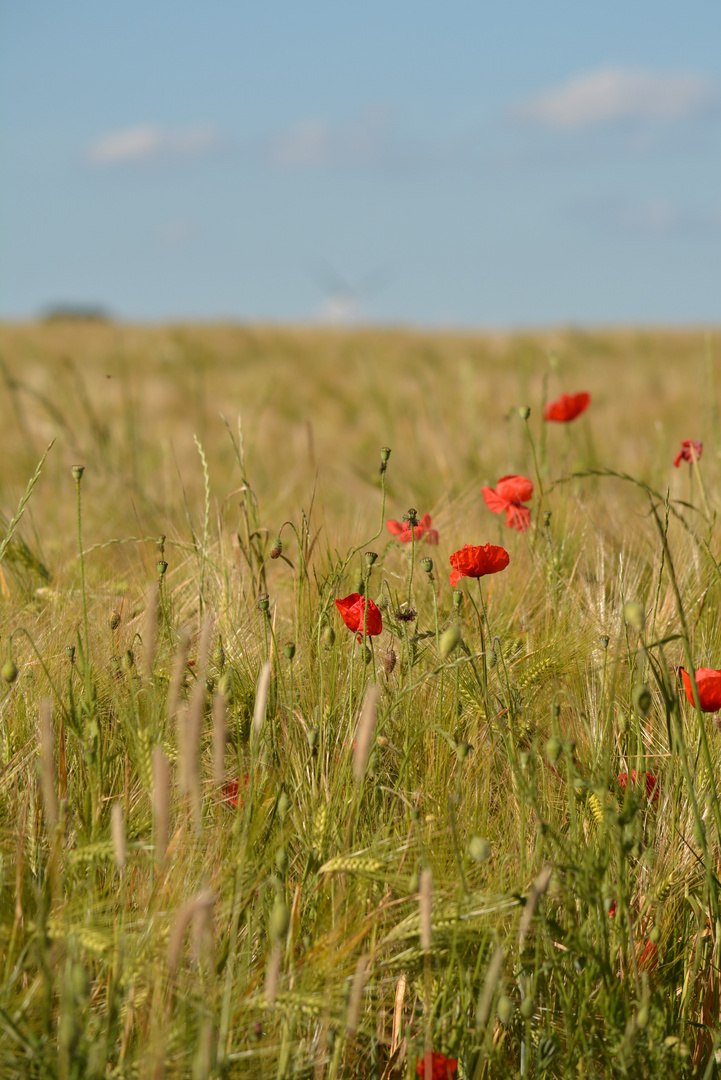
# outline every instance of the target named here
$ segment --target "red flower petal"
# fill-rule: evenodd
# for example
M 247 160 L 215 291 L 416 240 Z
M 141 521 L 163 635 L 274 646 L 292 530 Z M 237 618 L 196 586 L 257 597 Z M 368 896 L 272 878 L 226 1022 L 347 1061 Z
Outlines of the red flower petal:
M 366 603 L 365 598 L 358 593 L 354 593 L 344 598 L 336 599 L 335 603 L 341 615 L 346 626 L 352 631 L 362 633 L 365 607 Z M 376 636 L 382 632 L 382 617 L 380 612 L 373 600 L 369 598 L 365 632 L 367 637 Z
M 386 521 L 386 526 L 389 532 L 394 535 L 397 536 L 403 533 L 403 531 L 407 529 L 407 526 L 403 523 L 393 519 Z
M 563 394 L 555 401 L 547 404 L 544 411 L 544 417 L 545 421 L 568 422 L 574 419 L 587 409 L 591 399 L 589 393 L 582 392 L 573 395 Z
M 503 497 L 494 489 L 487 487 L 482 487 L 481 490 L 487 507 L 494 513 L 503 513 L 507 508 L 509 503 L 508 499 Z
M 456 573 L 450 575 L 452 585 L 455 585 L 459 577 L 471 577 L 476 578 L 499 572 L 508 566 L 510 559 L 508 552 L 502 547 L 488 543 L 482 546 L 464 545 L 462 549 L 450 555 L 450 563 Z
M 695 671 L 695 676 L 698 689 L 702 712 L 715 712 L 721 709 L 721 671 L 707 668 L 702 668 Z M 686 694 L 689 701 L 694 705 L 692 686 L 690 677 L 684 668 L 680 668 Z
M 506 525 L 520 532 L 525 532 L 530 528 L 531 520 L 531 512 L 528 508 L 514 504 L 509 504 L 506 511 Z
M 431 1057 L 431 1070 L 432 1080 L 454 1080 L 457 1074 L 457 1059 L 449 1058 L 441 1053 L 434 1051 L 428 1051 Z M 425 1062 L 426 1054 L 424 1057 L 418 1060 L 416 1066 L 416 1074 L 421 1080 L 425 1080 Z
M 660 795 L 660 783 L 657 777 L 652 773 L 646 771 L 646 790 L 647 798 L 655 803 L 658 802 Z M 628 774 L 624 772 L 619 774 L 618 780 L 621 787 L 625 790 L 628 784 Z M 631 770 L 631 782 L 634 786 L 640 781 L 640 777 L 636 770 Z
M 702 454 L 703 444 L 694 440 L 689 439 L 681 441 L 681 449 L 676 456 L 674 460 L 674 465 L 678 468 L 682 460 L 691 463 L 695 460 L 699 460 Z
M 533 483 L 529 478 L 518 475 L 509 475 L 499 479 L 496 486 L 496 491 L 498 495 L 507 500 L 518 503 L 526 502 L 532 499 L 533 495 Z

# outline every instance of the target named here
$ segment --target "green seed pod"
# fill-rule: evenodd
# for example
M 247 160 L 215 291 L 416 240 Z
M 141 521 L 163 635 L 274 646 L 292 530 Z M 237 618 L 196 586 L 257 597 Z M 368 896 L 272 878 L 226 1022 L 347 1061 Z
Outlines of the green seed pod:
M 131 649 L 127 649 L 123 655 L 121 662 L 123 669 L 127 671 L 131 670 L 134 665 L 134 655 Z
M 504 994 L 499 998 L 497 1008 L 498 1017 L 503 1025 L 506 1026 L 510 1023 L 514 1010 L 514 1005 L 510 998 L 509 998 Z
M 650 690 L 644 683 L 635 687 L 633 693 L 633 700 L 634 706 L 639 715 L 645 718 L 649 714 L 652 704 L 652 696 Z
M 551 736 L 546 743 L 546 755 L 550 763 L 554 765 L 558 762 L 562 751 L 562 745 L 560 739 L 555 736 Z
M 168 567 L 168 563 L 163 559 L 157 561 L 156 566 L 157 571 L 160 578 L 164 577 L 167 571 Z
M 391 448 L 385 446 L 380 449 L 381 462 L 386 465 L 388 461 L 391 454 Z
M 284 654 L 286 658 L 290 661 L 292 661 L 295 655 L 296 649 L 295 643 L 289 642 L 284 647 Z
M 228 701 L 232 700 L 233 693 L 233 686 L 232 677 L 229 671 L 225 671 L 218 681 L 218 692 Z
M 285 821 L 286 818 L 291 806 L 290 798 L 284 790 L 279 796 L 277 804 L 277 809 L 278 815 L 281 821 Z
M 109 625 L 111 630 L 114 631 L 120 626 L 121 622 L 121 615 L 117 610 L 113 610 L 109 617 Z
M 654 945 L 658 945 L 661 939 L 661 932 L 660 928 L 656 924 L 652 929 L 649 936 L 649 941 Z
M 523 420 L 527 420 L 530 416 L 531 411 L 529 406 L 522 406 L 524 407 L 519 407 L 518 412 L 519 417 Z
M 523 999 L 520 1008 L 520 1013 L 524 1019 L 529 1019 L 533 1016 L 534 1010 L 534 1000 L 532 996 L 528 996 Z
M 65 654 L 69 659 L 72 664 L 75 658 L 75 653 L 76 651 L 75 646 L 71 645 L 65 648 Z
M 636 1024 L 639 1029 L 645 1029 L 649 1023 L 650 1015 L 648 1005 L 642 1005 L 636 1016 Z
M 417 870 L 410 875 L 408 882 L 408 889 L 409 895 L 413 896 L 418 892 L 420 884 L 420 877 Z
M 425 556 L 420 561 L 420 565 L 424 572 L 429 575 L 432 574 L 434 564 L 432 558 Z
M 460 609 L 461 605 L 463 604 L 464 596 L 463 592 L 455 591 L 453 594 L 453 605 L 456 610 Z
M 331 648 L 335 641 L 336 636 L 333 627 L 327 624 L 323 631 L 323 641 L 327 648 Z
M 279 873 L 284 875 L 288 869 L 289 861 L 288 855 L 285 848 L 281 846 L 276 853 L 275 862 L 276 867 Z
M 285 936 L 288 930 L 290 923 L 290 912 L 285 902 L 279 896 L 275 901 L 271 913 L 269 926 L 271 939 L 276 943 Z
M 277 559 L 281 556 L 283 548 L 282 541 L 279 536 L 275 541 L 275 542 L 270 552 L 271 559 Z
M 80 465 L 74 465 L 71 470 L 73 478 L 78 482 L 81 480 L 86 466 Z
M 220 670 L 222 672 L 225 665 L 225 653 L 222 644 L 222 639 L 219 638 L 213 653 L 213 660 L 215 664 Z
M 600 642 L 603 649 L 607 651 L 610 641 L 609 635 L 602 635 L 600 638 Z
M 464 740 L 456 744 L 456 752 L 459 762 L 463 763 L 468 755 L 471 748 L 470 744 Z
M 627 623 L 640 633 L 644 630 L 645 624 L 645 612 L 641 604 L 635 601 L 627 601 L 624 606 L 624 617 Z
M 311 750 L 314 750 L 318 744 L 319 740 L 319 732 L 314 729 L 310 729 L 307 733 L 307 738 L 308 744 Z
M 378 558 L 378 553 L 371 551 L 366 551 L 364 556 L 366 565 L 369 569 L 374 565 Z
M 268 593 L 261 593 L 258 597 L 256 603 L 259 610 L 266 613 L 269 609 L 270 598 Z
M 490 846 L 485 838 L 474 836 L 470 840 L 468 846 L 468 851 L 471 858 L 476 862 L 480 863 L 486 861 L 490 856 Z
M 461 640 L 461 634 L 459 626 L 455 622 L 445 630 L 440 638 L 440 655 L 443 660 L 447 659 L 458 646 Z
M 9 684 L 14 683 L 17 678 L 18 670 L 12 658 L 8 657 L 4 663 L 2 669 L 2 677 L 5 682 Z

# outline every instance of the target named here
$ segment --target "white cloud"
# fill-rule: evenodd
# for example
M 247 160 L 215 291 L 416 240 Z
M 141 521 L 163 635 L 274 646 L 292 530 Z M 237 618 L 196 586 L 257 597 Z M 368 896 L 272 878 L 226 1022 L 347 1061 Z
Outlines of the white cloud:
M 319 119 L 307 120 L 269 140 L 266 157 L 275 168 L 291 171 L 298 169 L 340 166 L 362 167 L 376 165 L 383 162 L 388 156 L 391 149 L 389 140 L 390 116 L 386 109 L 373 109 L 365 112 L 347 123 L 335 125 Z
M 142 125 L 105 135 L 93 142 L 88 149 L 87 158 L 95 166 L 112 166 L 121 164 L 198 155 L 214 147 L 218 141 L 217 133 L 209 127 L 190 128 L 177 131 L 165 131 L 151 125 Z
M 674 121 L 701 114 L 719 102 L 718 84 L 707 78 L 689 73 L 665 74 L 646 70 L 608 67 L 575 78 L 557 88 L 530 98 L 516 109 L 515 114 L 518 118 L 550 128 L 576 130 L 622 121 Z

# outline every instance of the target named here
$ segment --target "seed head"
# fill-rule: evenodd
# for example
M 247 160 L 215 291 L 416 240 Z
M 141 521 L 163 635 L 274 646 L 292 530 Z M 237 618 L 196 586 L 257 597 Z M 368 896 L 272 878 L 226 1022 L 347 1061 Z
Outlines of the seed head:
M 269 609 L 270 598 L 268 593 L 261 593 L 257 599 L 257 606 L 259 610 L 266 613 Z
M 533 1016 L 534 1010 L 534 1001 L 533 997 L 529 995 L 524 998 L 520 1007 L 520 1013 L 524 1019 L 529 1019 Z
M 284 653 L 286 658 L 290 661 L 292 661 L 295 655 L 296 647 L 294 643 L 290 642 L 284 646 Z
M 506 1026 L 510 1023 L 514 1010 L 514 1005 L 510 998 L 505 995 L 503 995 L 499 998 L 497 1008 L 498 1016 L 502 1024 Z
M 411 507 L 403 517 L 403 520 L 408 523 L 409 527 L 412 529 L 417 525 L 418 521 L 418 517 L 416 508 Z
M 157 560 L 156 567 L 157 571 L 160 578 L 164 577 L 167 571 L 168 567 L 168 563 L 163 559 Z
M 420 562 L 420 566 L 428 575 L 432 574 L 433 568 L 433 559 L 427 556 L 422 558 Z
M 453 604 L 455 609 L 458 610 L 461 606 L 463 602 L 464 596 L 462 592 L 458 591 L 453 593 Z
M 604 634 L 600 638 L 600 642 L 603 649 L 607 651 L 610 641 L 610 637 Z
M 328 625 L 323 629 L 323 640 L 326 647 L 331 648 L 334 644 L 336 635 L 334 630 L 332 626 Z
M 551 736 L 546 743 L 546 755 L 551 764 L 555 765 L 559 759 L 562 751 L 562 745 L 560 739 L 556 736 Z
M 400 609 L 395 612 L 395 617 L 402 622 L 411 622 L 415 620 L 417 616 L 416 610 L 409 608 L 403 608 L 405 609 Z
M 76 651 L 75 646 L 71 645 L 65 648 L 65 652 L 69 659 L 72 664 L 74 661 Z
M 381 474 L 385 472 L 387 468 L 388 461 L 391 454 L 391 449 L 388 447 L 382 447 L 380 451 L 380 455 L 381 461 L 380 470 Z
M 109 625 L 111 630 L 114 631 L 120 626 L 121 620 L 121 615 L 117 610 L 113 610 L 109 617 Z
M 307 733 L 307 738 L 308 744 L 311 750 L 314 751 L 318 743 L 319 739 L 319 732 L 315 729 L 310 729 Z
M 519 407 L 518 412 L 519 417 L 524 421 L 528 419 L 531 411 L 529 406 L 522 406 L 524 407 Z
M 72 475 L 74 479 L 78 482 L 81 480 L 85 469 L 85 465 L 74 465 L 72 468 Z
M 550 526 L 550 522 L 552 514 L 551 510 L 546 510 L 543 514 L 543 522 L 545 527 L 547 528 Z
M 2 678 L 6 683 L 11 684 L 17 680 L 18 670 L 12 658 L 8 657 L 2 667 Z
M 283 548 L 281 537 L 277 537 L 272 548 L 270 552 L 270 558 L 276 560 L 281 556 Z
M 370 569 L 378 559 L 378 553 L 371 551 L 365 551 L 365 560 L 366 566 Z
M 389 648 L 383 660 L 385 674 L 388 676 L 392 673 L 396 664 L 397 658 L 396 654 L 393 648 Z
M 123 669 L 127 671 L 131 670 L 134 665 L 134 655 L 131 649 L 127 649 L 123 655 L 121 662 Z
M 213 653 L 213 660 L 216 666 L 222 671 L 225 665 L 225 653 L 222 644 L 222 639 L 219 638 Z
M 456 623 L 454 623 L 446 629 L 441 636 L 440 641 L 440 653 L 443 660 L 447 659 L 460 643 L 461 639 L 461 634 L 460 629 Z

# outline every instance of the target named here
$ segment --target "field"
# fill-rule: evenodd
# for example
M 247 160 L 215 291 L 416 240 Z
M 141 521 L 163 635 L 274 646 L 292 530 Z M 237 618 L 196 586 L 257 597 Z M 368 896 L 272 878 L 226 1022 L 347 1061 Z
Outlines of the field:
M 53 321 L 0 327 L 0 664 L 0 1075 L 4 1077 L 309 1078 L 715 1077 L 721 1057 L 721 733 L 704 684 L 694 707 L 677 671 L 721 667 L 721 438 L 716 381 L 721 349 L 717 332 L 636 331 L 477 335 L 209 326 L 142 327 Z M 520 532 L 488 508 L 480 489 L 511 473 L 533 481 L 530 529 Z M 487 542 L 507 549 L 508 568 L 450 586 L 451 553 Z M 543 422 L 543 405 L 565 392 L 589 391 L 590 407 L 570 423 Z M 386 527 L 413 509 L 434 529 L 407 542 Z M 378 606 L 368 603 L 351 631 L 334 600 L 362 593 Z M 700 459 L 673 463 L 688 438 L 704 443 Z

